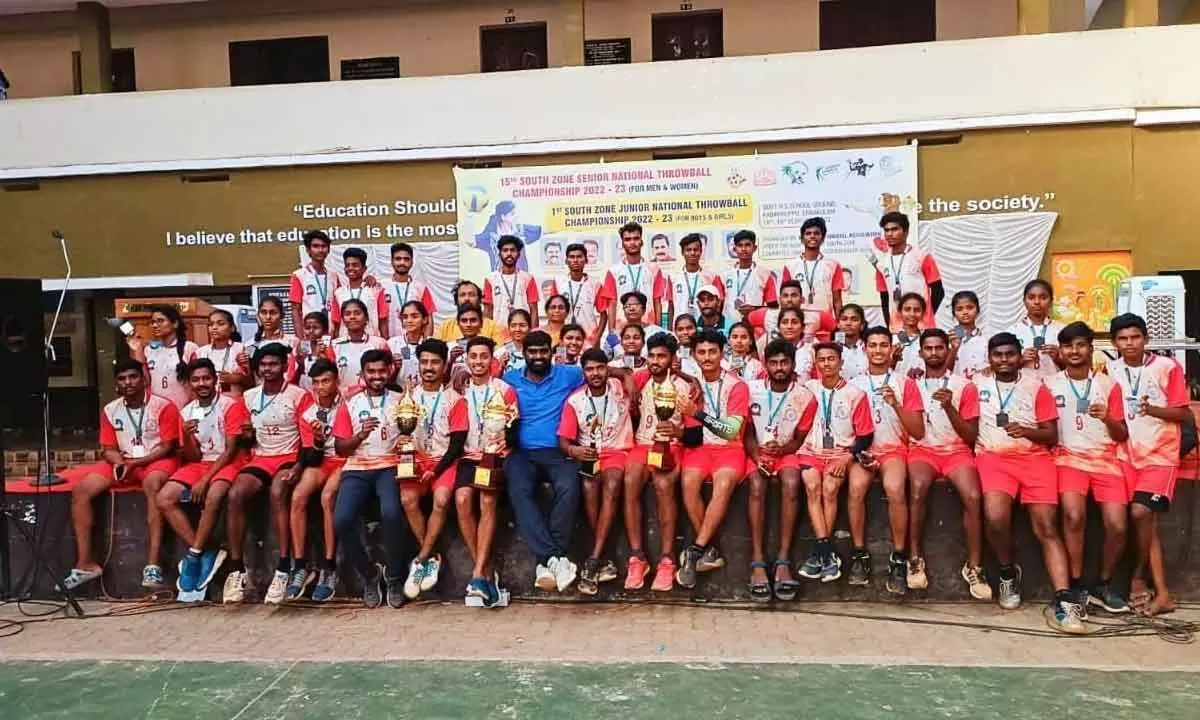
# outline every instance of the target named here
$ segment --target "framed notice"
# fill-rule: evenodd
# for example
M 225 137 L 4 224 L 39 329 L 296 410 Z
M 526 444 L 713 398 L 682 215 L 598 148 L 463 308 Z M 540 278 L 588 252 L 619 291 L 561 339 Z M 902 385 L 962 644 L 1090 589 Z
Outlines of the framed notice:
M 399 56 L 386 57 L 365 58 L 353 59 L 344 59 L 340 61 L 340 79 L 345 80 L 358 80 L 396 78 L 400 77 Z
M 619 38 L 593 39 L 584 41 L 584 60 L 586 66 L 617 64 L 628 64 L 632 62 L 632 48 L 631 37 Z

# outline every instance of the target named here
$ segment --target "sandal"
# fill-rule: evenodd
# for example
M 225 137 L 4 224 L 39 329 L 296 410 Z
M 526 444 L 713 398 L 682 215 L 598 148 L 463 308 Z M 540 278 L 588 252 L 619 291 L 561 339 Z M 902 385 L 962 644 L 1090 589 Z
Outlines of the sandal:
M 793 579 L 789 580 L 775 581 L 774 588 L 774 596 L 777 600 L 784 601 L 791 601 L 795 599 L 801 584 Z M 775 568 L 783 566 L 791 568 L 790 561 L 783 559 L 777 559 L 773 564 Z
M 763 603 L 769 602 L 772 596 L 772 589 L 769 581 L 762 583 L 748 583 L 748 587 L 751 599 L 756 602 Z M 768 565 L 762 561 L 751 561 L 750 566 L 751 570 L 759 569 L 766 570 Z
M 77 568 L 72 568 L 65 578 L 58 585 L 58 590 L 74 590 L 79 587 L 95 580 L 101 577 L 103 572 L 101 569 L 85 570 Z

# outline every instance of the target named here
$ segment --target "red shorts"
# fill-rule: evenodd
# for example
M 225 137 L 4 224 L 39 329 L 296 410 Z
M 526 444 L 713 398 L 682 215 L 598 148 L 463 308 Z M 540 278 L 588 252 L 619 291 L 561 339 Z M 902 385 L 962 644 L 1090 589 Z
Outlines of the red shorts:
M 240 469 L 239 473 L 252 475 L 265 484 L 270 484 L 275 476 L 281 471 L 289 468 L 296 463 L 296 455 L 283 455 L 281 456 L 252 456 L 248 462 Z
M 213 465 L 213 461 L 200 461 L 182 465 L 170 476 L 171 480 L 192 488 Z M 234 461 L 222 467 L 212 478 L 212 482 L 221 482 L 232 483 L 241 468 L 241 463 Z
M 802 466 L 799 458 L 795 453 L 773 457 L 775 472 L 772 476 L 776 478 L 779 471 L 787 469 L 794 469 L 799 470 Z M 748 476 L 760 468 L 749 456 L 746 457 L 745 475 Z
M 744 447 L 740 445 L 712 445 L 686 449 L 683 454 L 682 468 L 701 472 L 703 477 L 711 479 L 716 472 L 723 470 L 733 471 L 739 481 L 744 479 L 747 460 Z
M 654 446 L 651 445 L 636 445 L 626 452 L 626 464 L 645 466 L 648 464 L 648 456 Z M 669 451 L 675 461 L 673 467 L 679 467 L 682 463 L 683 452 L 680 446 L 676 444 L 669 445 Z
M 118 486 L 141 485 L 148 474 L 156 472 L 164 472 L 168 477 L 176 471 L 179 462 L 174 458 L 162 458 L 148 465 L 135 468 L 125 473 L 120 482 L 115 481 L 114 466 L 106 462 L 101 462 L 73 467 L 68 469 L 61 474 L 63 478 L 70 482 L 77 482 L 89 475 L 98 475 Z
M 877 466 L 881 466 L 887 462 L 898 460 L 903 463 L 907 464 L 909 453 L 907 449 L 901 449 L 897 450 L 891 450 L 876 454 L 871 451 L 867 452 L 873 456 Z
M 959 468 L 965 466 L 975 466 L 975 455 L 969 450 L 959 450 L 948 453 L 940 453 L 918 446 L 909 448 L 908 455 L 908 461 L 910 465 L 918 462 L 926 464 L 935 469 L 935 476 L 944 478 Z
M 324 456 L 319 467 L 321 474 L 327 478 L 336 471 L 340 471 L 345 466 L 346 458 L 334 456 Z
M 1130 494 L 1126 484 L 1126 479 L 1123 475 L 1107 474 L 1090 472 L 1067 466 L 1058 465 L 1058 489 L 1060 494 L 1071 492 L 1086 496 L 1090 490 L 1097 503 L 1127 504 Z
M 456 483 L 458 467 L 457 460 L 449 466 L 441 475 L 435 477 L 433 481 L 428 485 L 416 480 L 401 480 L 400 490 L 410 492 L 417 492 L 421 495 L 441 489 L 453 491 Z M 434 470 L 439 460 L 435 459 L 417 459 L 417 472 L 422 475 L 426 472 Z
M 1123 463 L 1123 469 L 1125 477 L 1127 493 L 1127 498 L 1132 499 L 1135 493 L 1146 493 L 1165 497 L 1169 501 L 1173 501 L 1178 475 L 1178 468 L 1173 466 L 1148 466 L 1136 469 L 1128 463 Z
M 821 456 L 805 453 L 797 453 L 797 459 L 800 466 L 814 469 L 818 472 L 824 474 L 830 465 L 849 455 L 848 451 L 847 453 L 839 455 Z
M 976 457 L 983 493 L 1003 493 L 1025 504 L 1058 504 L 1058 472 L 1051 456 L 1005 455 L 984 452 Z
M 603 472 L 614 469 L 623 470 L 627 463 L 629 457 L 630 451 L 621 449 L 613 449 L 611 450 L 602 450 L 599 457 L 599 472 Z

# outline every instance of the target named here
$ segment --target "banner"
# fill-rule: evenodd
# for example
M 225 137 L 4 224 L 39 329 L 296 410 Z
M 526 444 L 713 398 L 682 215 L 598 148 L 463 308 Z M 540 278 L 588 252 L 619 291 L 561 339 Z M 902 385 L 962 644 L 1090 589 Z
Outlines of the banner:
M 821 216 L 829 226 L 823 253 L 844 265 L 848 289 L 844 300 L 878 304 L 873 271 L 866 253 L 879 234 L 878 220 L 884 212 L 900 210 L 912 220 L 911 241 L 916 243 L 917 195 L 917 147 L 899 147 L 690 159 L 484 169 L 455 169 L 461 271 L 464 278 L 478 280 L 498 265 L 496 242 L 502 235 L 515 235 L 526 243 L 521 265 L 543 281 L 565 275 L 565 247 L 580 242 L 588 249 L 588 272 L 598 276 L 622 258 L 617 228 L 631 220 L 644 226 L 644 256 L 671 271 L 681 267 L 679 239 L 695 231 L 704 236 L 703 267 L 716 270 L 733 266 L 732 236 L 741 229 L 752 229 L 758 234 L 758 262 L 777 271 L 802 252 L 799 229 L 806 217 Z
M 1064 323 L 1082 321 L 1098 332 L 1108 332 L 1111 319 L 1115 316 L 1117 292 L 1121 282 L 1132 275 L 1132 251 L 1104 251 L 1057 253 L 1051 254 L 1051 281 L 1054 292 L 1053 317 Z

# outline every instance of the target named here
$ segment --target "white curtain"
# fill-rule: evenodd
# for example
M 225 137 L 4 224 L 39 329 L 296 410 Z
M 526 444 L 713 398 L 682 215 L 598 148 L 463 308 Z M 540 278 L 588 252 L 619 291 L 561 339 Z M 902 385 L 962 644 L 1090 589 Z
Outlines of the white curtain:
M 1002 331 L 1020 320 L 1024 313 L 1022 294 L 1023 286 L 1037 276 L 1057 214 L 1052 212 L 1026 212 L 1002 214 L 958 216 L 919 222 L 919 244 L 932 252 L 939 266 L 946 296 L 937 314 L 938 326 L 948 328 L 955 324 L 950 301 L 954 293 L 963 290 L 972 290 L 979 296 L 981 304 L 980 328 L 988 335 Z
M 434 297 L 437 308 L 435 315 L 437 324 L 454 315 L 454 303 L 451 293 L 459 278 L 458 256 L 459 244 L 454 241 L 412 243 L 414 258 L 413 275 L 426 283 Z M 384 244 L 334 244 L 327 260 L 327 266 L 343 273 L 343 253 L 347 248 L 356 247 L 365 251 L 368 257 L 368 274 L 374 275 L 381 283 L 392 276 L 390 253 L 390 243 Z M 308 261 L 302 244 L 298 249 L 301 266 Z

